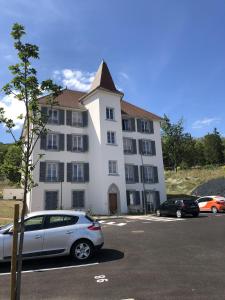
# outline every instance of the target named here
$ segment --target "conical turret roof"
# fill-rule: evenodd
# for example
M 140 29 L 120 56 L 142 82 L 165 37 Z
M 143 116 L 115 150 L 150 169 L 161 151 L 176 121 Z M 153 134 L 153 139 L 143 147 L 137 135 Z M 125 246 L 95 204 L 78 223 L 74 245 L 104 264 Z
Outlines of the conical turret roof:
M 96 88 L 100 87 L 113 92 L 119 92 L 116 88 L 109 70 L 107 64 L 103 61 L 102 61 L 97 71 L 94 79 L 90 88 L 89 93 L 96 89 Z

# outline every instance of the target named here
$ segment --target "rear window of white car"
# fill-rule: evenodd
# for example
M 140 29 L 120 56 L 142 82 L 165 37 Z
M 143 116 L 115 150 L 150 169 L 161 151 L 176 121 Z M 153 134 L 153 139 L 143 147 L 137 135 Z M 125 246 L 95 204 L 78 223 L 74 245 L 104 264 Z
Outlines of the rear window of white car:
M 77 216 L 61 215 L 51 215 L 47 217 L 46 228 L 53 228 L 67 226 L 72 225 L 77 223 L 78 219 L 78 217 Z

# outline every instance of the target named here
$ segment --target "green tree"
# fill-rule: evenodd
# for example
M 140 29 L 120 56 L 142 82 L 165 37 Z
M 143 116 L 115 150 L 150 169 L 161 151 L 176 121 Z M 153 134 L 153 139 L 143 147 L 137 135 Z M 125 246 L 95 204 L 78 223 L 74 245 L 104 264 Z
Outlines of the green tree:
M 224 148 L 223 143 L 220 135 L 216 128 L 215 128 L 213 132 L 214 133 L 208 134 L 206 135 L 203 140 L 204 148 L 204 154 L 206 162 L 206 163 L 211 164 L 220 164 L 224 162 L 224 152 L 223 154 Z
M 1 170 L 4 175 L 5 173 L 5 177 L 13 183 L 17 184 L 20 183 L 21 175 L 20 171 L 21 165 L 21 148 L 16 145 L 11 145 L 8 149 L 8 150 L 5 156 L 4 161 L 1 167 Z
M 183 134 L 182 141 L 181 145 L 182 145 L 181 153 L 182 155 L 181 162 L 180 166 L 184 166 L 187 168 L 189 168 L 195 165 L 196 163 L 196 152 L 195 145 L 196 143 L 192 136 L 188 133 L 184 133 L 186 134 Z
M 16 146 L 20 148 L 21 154 L 21 167 L 20 165 L 21 180 L 24 190 L 22 205 L 19 245 L 17 267 L 16 290 L 16 294 L 15 299 L 20 300 L 21 278 L 23 241 L 24 239 L 24 219 L 26 211 L 26 207 L 27 193 L 36 186 L 32 177 L 32 173 L 41 155 L 37 157 L 33 158 L 33 151 L 36 144 L 42 133 L 46 133 L 46 117 L 41 114 L 38 98 L 43 95 L 49 94 L 48 103 L 51 106 L 55 104 L 55 99 L 61 92 L 61 88 L 50 80 L 43 81 L 39 84 L 37 77 L 37 70 L 31 66 L 31 61 L 39 58 L 39 50 L 38 46 L 28 43 L 22 42 L 22 39 L 25 34 L 25 30 L 23 26 L 17 23 L 12 26 L 11 36 L 14 40 L 14 46 L 17 52 L 18 58 L 18 63 L 8 67 L 13 76 L 12 80 L 2 88 L 6 95 L 13 95 L 16 99 L 24 104 L 25 114 L 17 117 L 25 120 L 23 128 L 23 133 L 20 139 L 18 141 L 15 137 L 13 129 L 15 125 L 12 119 L 6 118 L 3 108 L 0 108 L 0 123 L 4 123 L 7 127 L 7 131 L 11 134 L 14 139 Z
M 196 139 L 195 142 L 195 165 L 198 165 L 203 166 L 206 162 L 204 154 L 204 144 L 202 140 L 203 139 Z
M 162 140 L 163 154 L 164 162 L 165 166 L 170 167 L 177 171 L 177 167 L 178 167 L 182 160 L 183 154 L 183 142 L 184 134 L 183 121 L 182 119 L 180 120 L 176 123 L 171 123 L 170 118 L 169 120 L 168 116 L 164 115 L 164 120 L 162 123 Z

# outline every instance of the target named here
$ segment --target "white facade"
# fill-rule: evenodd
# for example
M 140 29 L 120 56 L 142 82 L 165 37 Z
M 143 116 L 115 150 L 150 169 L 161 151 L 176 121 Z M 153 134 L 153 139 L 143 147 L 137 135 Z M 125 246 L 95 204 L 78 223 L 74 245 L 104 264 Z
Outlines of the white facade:
M 45 154 L 34 171 L 34 180 L 39 185 L 33 189 L 28 199 L 28 211 L 34 211 L 52 208 L 75 209 L 79 209 L 90 211 L 95 214 L 113 214 L 111 213 L 123 214 L 133 210 L 137 210 L 141 211 L 149 207 L 142 204 L 144 199 L 146 203 L 146 196 L 141 192 L 152 191 L 157 191 L 161 202 L 166 199 L 160 132 L 160 120 L 149 120 L 153 122 L 154 133 L 143 133 L 137 132 L 137 121 L 140 117 L 136 118 L 132 117 L 136 124 L 136 130 L 131 132 L 122 130 L 121 100 L 122 94 L 99 87 L 93 90 L 82 99 L 80 107 L 70 108 L 62 105 L 53 108 L 63 110 L 64 118 L 64 124 L 58 125 L 47 124 L 48 134 L 53 133 L 64 135 L 64 147 L 59 151 L 55 149 L 48 150 L 42 149 L 41 140 L 37 143 L 34 153 L 34 159 L 39 154 Z M 88 149 L 84 152 L 76 152 L 68 151 L 69 135 L 84 135 L 88 137 Z M 68 111 L 87 111 L 88 119 L 87 126 L 83 127 L 79 127 L 67 125 Z M 156 183 L 145 183 L 141 182 L 140 169 L 144 165 L 153 166 L 157 167 L 158 173 L 158 179 Z M 147 139 L 155 141 L 156 155 L 140 155 L 138 149 L 138 140 Z M 138 183 L 126 183 L 125 174 L 125 164 L 136 165 L 139 171 L 139 176 Z M 128 137 L 137 140 L 137 154 L 124 154 L 123 137 Z M 58 162 L 61 163 L 55 182 L 49 182 L 49 180 L 43 180 L 43 176 L 55 174 Z M 108 132 L 113 132 L 115 144 L 109 144 L 107 141 Z M 111 108 L 115 119 L 111 120 L 107 120 L 106 109 Z M 81 168 L 86 175 L 80 175 L 76 162 L 83 163 L 87 166 Z M 135 200 L 129 196 L 127 191 L 139 192 L 139 197 Z M 116 168 L 116 174 L 109 174 L 109 166 L 109 161 L 113 161 L 110 165 Z M 53 167 L 50 172 L 46 168 L 48 162 L 53 162 Z M 74 176 L 78 176 L 78 181 L 86 181 L 84 182 L 77 182 L 70 179 Z M 83 180 L 79 180 L 80 176 L 87 176 Z M 73 175 L 71 175 L 71 165 Z M 68 90 L 64 93 L 70 93 Z M 74 162 L 75 166 L 70 164 Z M 58 177 L 61 172 L 60 179 Z

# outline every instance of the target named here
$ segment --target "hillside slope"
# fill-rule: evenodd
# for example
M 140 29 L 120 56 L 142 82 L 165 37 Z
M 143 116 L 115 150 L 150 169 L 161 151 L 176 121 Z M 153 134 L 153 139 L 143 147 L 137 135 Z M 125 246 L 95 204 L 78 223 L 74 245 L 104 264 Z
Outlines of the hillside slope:
M 189 195 L 200 185 L 212 179 L 221 178 L 225 178 L 225 168 L 224 166 L 222 167 L 216 167 L 208 169 L 204 168 L 198 169 L 182 170 L 178 170 L 178 172 L 177 173 L 173 171 L 166 171 L 165 174 L 167 193 L 168 194 L 176 195 L 177 194 L 184 194 Z

